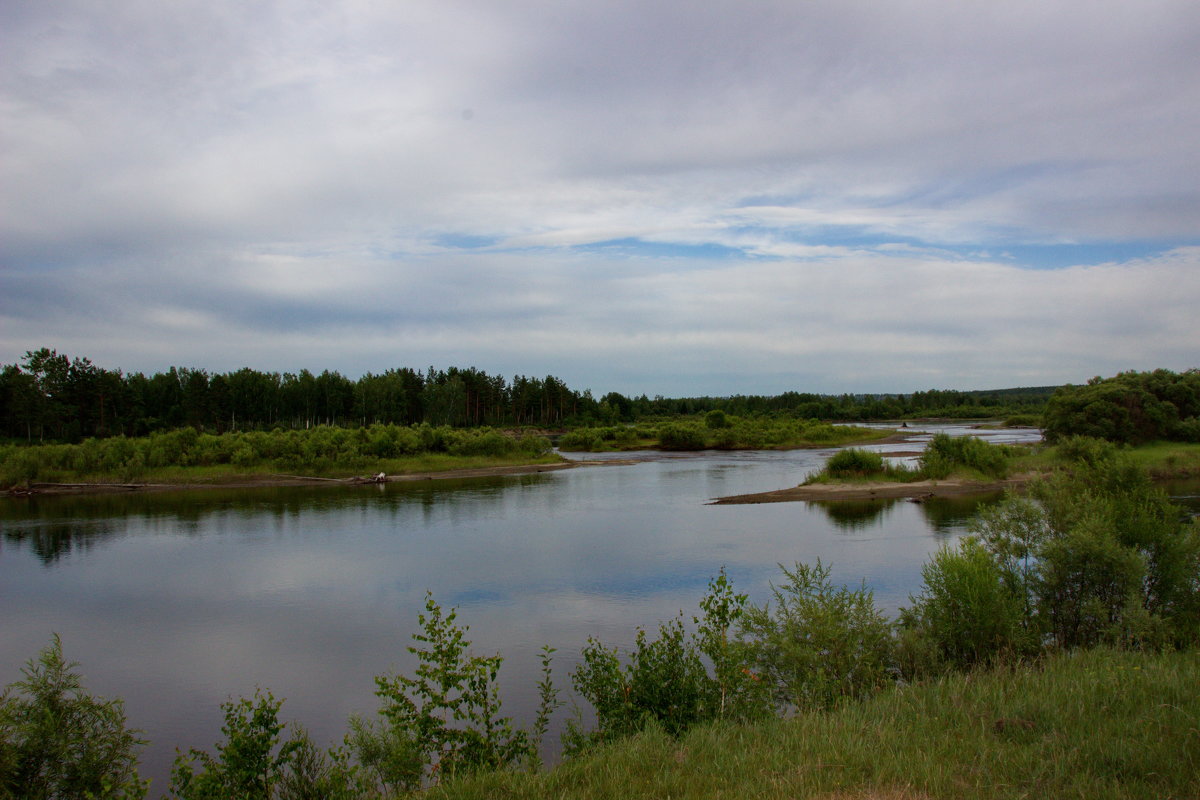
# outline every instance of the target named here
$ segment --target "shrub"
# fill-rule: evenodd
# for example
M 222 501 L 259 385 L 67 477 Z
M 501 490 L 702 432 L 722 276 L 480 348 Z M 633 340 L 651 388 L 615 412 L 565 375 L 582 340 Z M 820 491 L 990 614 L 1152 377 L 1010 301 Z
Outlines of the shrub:
M 824 469 L 826 473 L 833 477 L 862 477 L 881 473 L 885 471 L 885 465 L 882 456 L 878 453 L 857 448 L 848 448 L 837 451 L 827 462 Z
M 681 423 L 671 423 L 660 427 L 658 434 L 660 447 L 666 450 L 692 451 L 706 449 L 706 440 L 703 430 L 696 425 Z
M 944 433 L 938 433 L 932 439 L 920 459 L 922 470 L 927 477 L 938 479 L 947 477 L 956 467 L 964 467 L 976 470 L 989 477 L 998 478 L 1004 477 L 1007 471 L 1008 450 L 1004 447 L 990 444 L 972 436 L 953 437 Z
M 1032 652 L 1037 648 L 1037 637 L 1028 630 L 1024 599 L 1001 566 L 978 540 L 966 537 L 956 548 L 942 548 L 922 570 L 923 590 L 901 614 L 901 626 L 928 639 L 939 661 L 955 668 L 964 669 Z
M 750 607 L 742 617 L 739 636 L 749 665 L 771 686 L 777 702 L 784 707 L 826 708 L 842 699 L 869 696 L 887 683 L 892 654 L 891 625 L 874 605 L 872 592 L 864 587 L 856 590 L 833 586 L 829 579 L 830 569 L 819 562 L 814 566 L 798 563 L 790 570 L 780 565 L 788 582 L 771 588 L 775 606 Z
M 236 797 L 246 800 L 270 800 L 274 787 L 283 776 L 293 754 L 300 745 L 296 740 L 280 744 L 280 735 L 285 726 L 277 720 L 282 701 L 274 699 L 270 692 L 256 691 L 253 697 L 221 704 L 225 714 L 224 742 L 216 744 L 216 756 L 194 748 L 177 756 L 172 770 L 170 792 L 181 800 L 219 800 Z
M 706 413 L 705 420 L 705 424 L 708 429 L 721 429 L 730 427 L 731 423 L 723 410 L 715 409 Z
M 598 730 L 586 735 L 577 721 L 570 722 L 563 741 L 568 754 L 576 754 L 599 742 L 606 742 L 654 726 L 675 737 L 696 723 L 717 719 L 743 720 L 763 716 L 769 709 L 768 685 L 746 668 L 743 647 L 732 638 L 732 629 L 745 612 L 746 596 L 734 593 L 723 568 L 700 602 L 702 616 L 692 619 L 699 626 L 695 634 L 687 634 L 681 617 L 660 624 L 658 636 L 651 641 L 643 628 L 637 631 L 634 648 L 627 663 L 622 665 L 619 649 L 606 647 L 595 639 L 589 639 L 580 666 L 570 675 L 576 691 L 595 708 Z
M 591 703 L 596 712 L 598 729 L 595 736 L 587 737 L 580 734 L 576 726 L 568 736 L 567 750 L 573 753 L 596 741 L 607 741 L 638 732 L 652 719 L 671 735 L 678 735 L 695 723 L 712 718 L 715 705 L 713 689 L 696 643 L 685 634 L 682 620 L 677 618 L 659 625 L 659 636 L 651 641 L 643 628 L 638 630 L 629 663 L 622 668 L 618 649 L 606 647 L 591 637 L 582 652 L 583 661 L 571 676 L 576 691 Z
M 0 699 L 0 797 L 39 800 L 46 798 L 143 798 L 149 783 L 138 778 L 135 749 L 146 743 L 137 737 L 138 731 L 126 729 L 123 705 L 120 700 L 106 701 L 85 693 L 74 663 L 65 662 L 58 637 L 22 670 L 25 679 L 10 685 Z
M 1060 647 L 1069 648 L 1094 645 L 1113 636 L 1119 628 L 1124 610 L 1135 601 L 1145 573 L 1145 562 L 1135 550 L 1120 546 L 1112 523 L 1101 515 L 1089 515 L 1060 536 L 1050 540 L 1041 552 L 1043 563 L 1040 593 L 1052 634 Z

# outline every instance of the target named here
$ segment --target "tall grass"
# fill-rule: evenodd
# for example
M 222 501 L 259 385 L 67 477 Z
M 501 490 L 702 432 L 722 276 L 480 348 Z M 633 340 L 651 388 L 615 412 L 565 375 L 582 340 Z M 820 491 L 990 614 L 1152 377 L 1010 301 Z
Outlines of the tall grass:
M 477 775 L 431 789 L 428 797 L 456 800 L 479 798 L 827 798 L 1182 798 L 1200 795 L 1200 653 L 1146 654 L 1100 649 L 1053 656 L 1034 669 L 1005 669 L 954 676 L 924 685 L 899 687 L 828 712 L 809 712 L 747 726 L 720 724 L 697 727 L 677 739 L 654 727 L 541 775 L 497 773 Z

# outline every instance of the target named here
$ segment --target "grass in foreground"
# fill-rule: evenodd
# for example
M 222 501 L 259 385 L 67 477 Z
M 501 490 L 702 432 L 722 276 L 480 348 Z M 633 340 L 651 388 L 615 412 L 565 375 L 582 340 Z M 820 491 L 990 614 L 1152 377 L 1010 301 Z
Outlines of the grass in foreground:
M 677 740 L 653 729 L 541 774 L 494 773 L 448 783 L 429 792 L 429 797 L 463 800 L 474 798 L 896 798 L 1182 798 L 1200 795 L 1200 652 L 1148 654 L 1102 649 L 1051 657 L 1038 666 L 954 676 L 926 685 L 896 688 L 865 702 L 750 726 L 713 725 L 695 729 Z

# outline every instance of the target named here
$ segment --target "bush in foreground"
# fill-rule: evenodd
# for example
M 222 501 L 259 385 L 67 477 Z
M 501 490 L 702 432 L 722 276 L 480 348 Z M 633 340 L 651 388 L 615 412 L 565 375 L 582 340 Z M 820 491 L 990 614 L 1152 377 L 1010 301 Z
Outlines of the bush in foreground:
M 84 690 L 75 664 L 65 661 L 58 636 L 22 670 L 25 678 L 9 687 L 0 698 L 0 798 L 30 800 L 90 797 L 120 799 L 145 797 L 148 783 L 138 777 L 136 749 L 145 743 L 138 736 L 139 731 L 127 729 L 122 701 L 97 699 Z

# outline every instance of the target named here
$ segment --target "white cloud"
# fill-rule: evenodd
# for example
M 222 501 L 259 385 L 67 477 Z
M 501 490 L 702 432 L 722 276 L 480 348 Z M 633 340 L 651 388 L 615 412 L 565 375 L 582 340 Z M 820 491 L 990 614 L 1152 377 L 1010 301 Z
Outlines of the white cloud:
M 268 6 L 193 2 L 99 6 L 78 1 L 0 8 L 7 43 L 0 56 L 0 290 L 0 363 L 44 343 L 113 365 L 363 369 L 451 361 L 498 371 L 555 372 L 596 388 L 675 393 L 1055 382 L 1124 367 L 1189 366 L 1190 311 L 1200 299 L 1194 277 L 1200 200 L 1193 132 L 1200 127 L 1200 6 L 1186 0 L 1017 5 L 839 2 L 685 3 L 283 2 Z M 1092 246 L 1080 267 L 1040 273 L 961 252 L 1011 252 L 1053 242 Z M 1145 262 L 1093 255 L 1106 242 L 1166 254 Z M 613 241 L 635 240 L 629 248 L 586 248 Z

